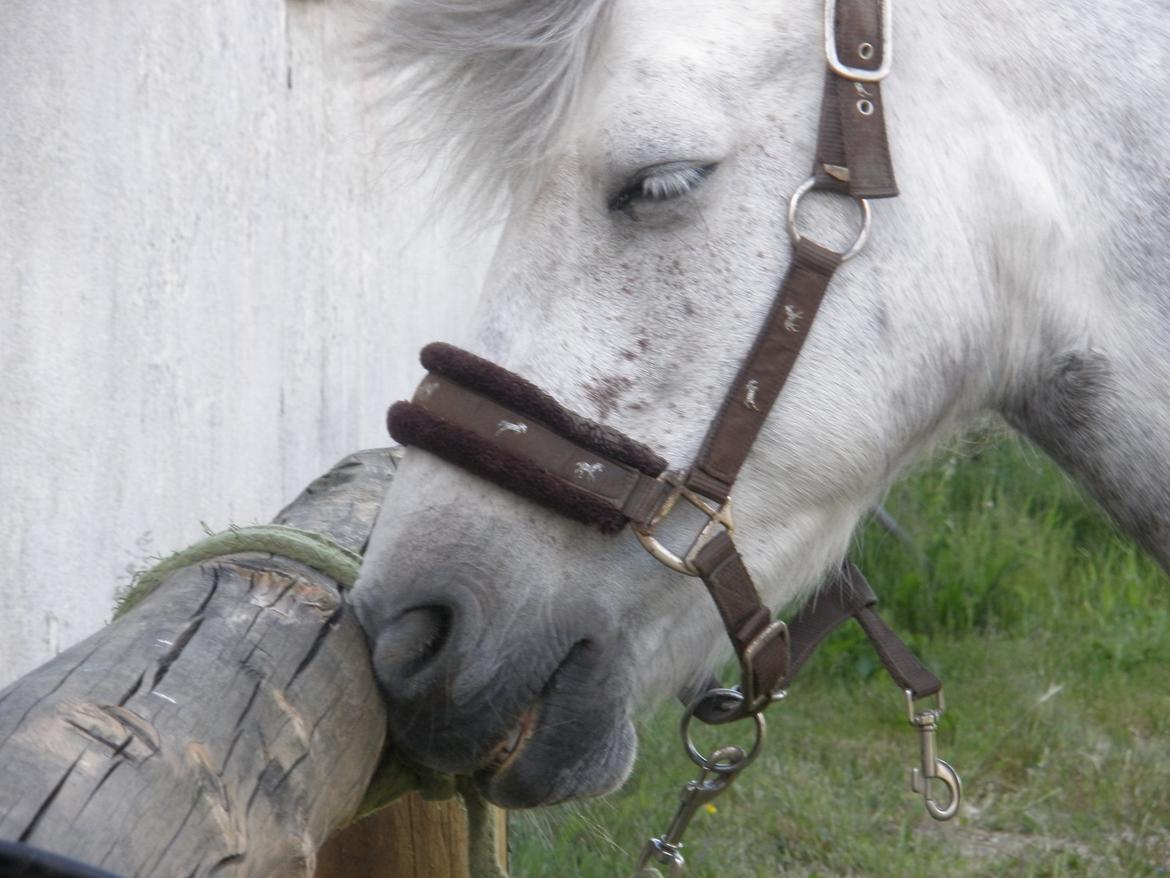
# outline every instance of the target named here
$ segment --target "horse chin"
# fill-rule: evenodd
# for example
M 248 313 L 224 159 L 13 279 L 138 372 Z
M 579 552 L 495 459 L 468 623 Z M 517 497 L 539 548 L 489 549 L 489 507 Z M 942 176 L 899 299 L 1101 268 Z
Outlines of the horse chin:
M 624 716 L 609 719 L 602 715 L 562 717 L 556 705 L 547 702 L 531 712 L 531 726 L 521 726 L 502 742 L 497 751 L 508 751 L 473 776 L 478 790 L 490 802 L 509 809 L 538 807 L 605 794 L 619 787 L 629 775 L 636 751 L 636 735 L 632 723 Z M 564 734 L 566 726 L 574 731 Z

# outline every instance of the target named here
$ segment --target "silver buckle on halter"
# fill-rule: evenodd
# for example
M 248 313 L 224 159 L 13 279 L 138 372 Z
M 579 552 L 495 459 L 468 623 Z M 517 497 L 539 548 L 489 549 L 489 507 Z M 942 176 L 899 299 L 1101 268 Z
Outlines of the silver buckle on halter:
M 835 74 L 849 80 L 864 83 L 877 83 L 887 77 L 891 70 L 893 54 L 892 35 L 892 0 L 881 0 L 881 23 L 880 38 L 882 53 L 882 62 L 878 69 L 872 70 L 850 66 L 841 61 L 836 40 L 836 18 L 837 0 L 825 0 L 824 27 L 825 55 L 829 66 Z
M 787 693 L 785 689 L 780 689 L 774 692 L 756 692 L 754 660 L 764 647 L 775 641 L 788 639 L 789 633 L 786 623 L 781 620 L 774 620 L 752 640 L 742 654 L 741 661 L 743 668 L 742 688 L 747 711 L 752 714 L 758 714 L 770 704 L 784 699 Z
M 673 488 L 656 513 L 646 525 L 633 527 L 634 533 L 645 549 L 656 559 L 673 570 L 697 578 L 700 574 L 694 563 L 694 559 L 702 549 L 715 535 L 718 528 L 723 527 L 730 535 L 734 530 L 730 498 L 722 504 L 716 504 L 684 486 L 681 475 L 670 473 L 660 477 Z M 655 535 L 681 498 L 707 516 L 707 521 L 684 554 L 680 555 L 669 549 Z

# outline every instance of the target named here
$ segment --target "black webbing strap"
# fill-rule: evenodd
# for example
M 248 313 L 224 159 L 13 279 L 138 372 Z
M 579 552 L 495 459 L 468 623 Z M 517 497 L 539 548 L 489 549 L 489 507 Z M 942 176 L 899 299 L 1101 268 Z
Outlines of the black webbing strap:
M 767 317 L 711 425 L 685 482 L 688 489 L 722 505 L 728 501 L 737 477 L 784 386 L 808 336 L 821 303 L 843 256 L 806 239 L 796 237 L 791 264 Z M 782 687 L 813 648 L 844 618 L 856 617 L 898 685 L 923 693 L 937 684 L 871 608 L 875 600 L 867 585 L 868 605 L 851 603 L 842 583 L 863 579 L 850 564 L 810 609 L 803 644 L 791 639 L 792 661 L 782 655 L 794 633 L 790 624 L 787 637 L 776 636 L 775 626 L 762 636 L 771 613 L 761 599 L 730 538 L 723 535 L 705 547 L 694 561 L 724 620 L 743 671 L 744 710 L 755 713 L 767 703 L 758 694 Z M 835 0 L 832 27 L 833 47 L 828 63 L 814 168 L 816 188 L 842 192 L 858 199 L 897 196 L 879 82 L 888 53 L 885 0 Z
M 867 82 L 840 76 L 830 66 L 826 74 L 813 173 L 820 188 L 847 193 L 858 198 L 889 198 L 898 194 L 888 142 L 880 81 Z M 857 71 L 874 73 L 881 67 L 887 51 L 882 28 L 883 3 L 870 0 L 836 0 L 835 44 L 839 62 Z
M 864 631 L 884 667 L 896 684 L 915 700 L 938 693 L 942 687 L 941 681 L 911 651 L 874 609 L 878 599 L 867 579 L 851 561 L 846 561 L 819 592 L 809 598 L 787 625 L 787 665 L 777 690 L 787 690 L 801 668 L 825 639 L 844 622 L 851 618 L 855 619 Z M 732 698 L 723 699 L 707 698 L 698 705 L 695 715 L 704 722 L 719 725 L 742 716 L 742 701 Z M 723 686 L 716 677 L 710 676 L 702 688 L 691 688 L 680 696 L 684 702 Z
M 788 625 L 790 650 L 788 673 L 780 686 L 787 688 L 801 667 L 821 642 L 844 621 L 852 617 L 859 623 L 887 671 L 899 687 L 910 692 L 915 699 L 937 693 L 941 688 L 941 682 L 910 650 L 874 609 L 877 599 L 869 583 L 859 569 L 847 560 L 822 590 L 810 598 Z

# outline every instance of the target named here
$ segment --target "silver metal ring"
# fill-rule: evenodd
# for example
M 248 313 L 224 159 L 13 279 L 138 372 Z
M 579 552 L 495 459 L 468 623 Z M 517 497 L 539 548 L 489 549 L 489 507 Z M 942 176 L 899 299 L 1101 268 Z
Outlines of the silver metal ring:
M 680 725 L 680 732 L 685 749 L 690 759 L 703 770 L 718 774 L 735 774 L 750 765 L 760 753 L 765 738 L 766 722 L 761 712 L 751 715 L 755 725 L 755 740 L 750 750 L 739 760 L 732 762 L 717 762 L 718 749 L 714 755 L 714 759 L 707 757 L 698 749 L 689 733 L 689 725 L 699 706 L 705 701 L 711 698 L 729 698 L 743 702 L 745 696 L 736 689 L 717 688 L 706 691 L 691 702 L 684 713 Z
M 862 221 L 862 226 L 853 244 L 846 250 L 838 254 L 842 262 L 850 260 L 864 249 L 868 239 L 871 223 L 871 212 L 868 199 L 862 198 L 854 198 L 860 209 Z M 816 177 L 810 177 L 796 189 L 790 200 L 787 219 L 787 226 L 790 238 L 795 246 L 802 238 L 797 228 L 797 213 L 801 199 L 817 185 Z

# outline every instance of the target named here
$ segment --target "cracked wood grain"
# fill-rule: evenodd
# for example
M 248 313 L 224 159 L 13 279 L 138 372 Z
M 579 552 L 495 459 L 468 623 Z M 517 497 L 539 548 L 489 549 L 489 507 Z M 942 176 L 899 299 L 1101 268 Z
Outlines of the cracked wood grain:
M 370 667 L 366 642 L 338 584 L 298 563 L 249 552 L 178 570 L 129 614 L 0 692 L 0 837 L 21 840 L 124 875 L 313 876 L 318 848 L 357 806 L 382 747 L 386 718 Z M 397 462 L 385 449 L 352 455 L 318 480 L 276 518 L 276 522 L 317 530 L 356 550 L 362 550 Z

